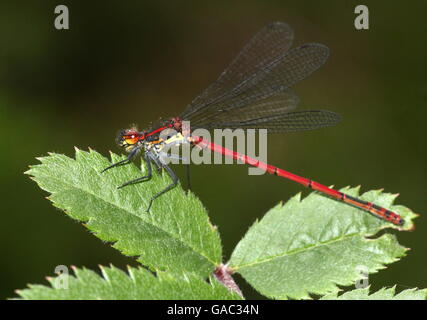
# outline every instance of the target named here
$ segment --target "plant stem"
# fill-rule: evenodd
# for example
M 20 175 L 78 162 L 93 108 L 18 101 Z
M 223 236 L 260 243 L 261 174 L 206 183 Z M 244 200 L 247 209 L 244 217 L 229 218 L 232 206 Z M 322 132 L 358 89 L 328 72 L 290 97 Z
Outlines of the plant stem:
M 242 293 L 240 289 L 232 277 L 233 271 L 233 270 L 228 267 L 228 266 L 221 263 L 215 270 L 213 274 L 219 282 L 220 282 L 231 291 L 233 291 L 240 295 L 243 299 L 244 298 Z

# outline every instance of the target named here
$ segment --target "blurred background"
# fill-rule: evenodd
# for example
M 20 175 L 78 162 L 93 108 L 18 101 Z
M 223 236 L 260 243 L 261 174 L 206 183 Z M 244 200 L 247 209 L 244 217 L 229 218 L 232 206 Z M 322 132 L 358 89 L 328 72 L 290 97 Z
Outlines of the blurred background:
M 363 191 L 382 188 L 389 192 L 401 194 L 397 201 L 421 214 L 425 212 L 427 187 L 425 133 L 427 110 L 426 43 L 425 1 L 415 1 L 404 5 L 400 2 L 369 2 L 370 30 L 359 31 L 354 28 L 354 9 L 359 1 L 279 1 L 42 1 L 1 1 L 0 6 L 0 143 L 2 154 L 0 159 L 2 212 L 0 222 L 0 298 L 15 297 L 14 290 L 23 288 L 29 283 L 47 283 L 44 277 L 53 275 L 55 266 L 62 264 L 97 269 L 97 264 L 135 265 L 133 258 L 127 258 L 92 235 L 82 226 L 51 206 L 44 192 L 23 173 L 31 165 L 39 162 L 34 158 L 52 151 L 74 157 L 74 146 L 84 149 L 91 147 L 106 155 L 109 149 L 120 153 L 114 142 L 117 131 L 135 122 L 142 128 L 158 118 L 178 115 L 191 100 L 214 80 L 251 36 L 269 21 L 285 21 L 295 30 L 295 45 L 311 42 L 322 42 L 331 48 L 331 56 L 326 65 L 294 88 L 301 99 L 300 108 L 328 109 L 340 113 L 345 121 L 336 127 L 304 133 L 270 136 L 268 162 L 323 183 L 339 187 L 361 185 Z M 247 167 L 234 165 L 192 166 L 192 188 L 207 208 L 212 222 L 218 226 L 223 241 L 224 261 L 228 260 L 234 247 L 253 222 L 277 203 L 305 190 L 297 184 L 270 176 L 247 176 Z M 427 287 L 427 277 L 423 268 L 427 262 L 427 221 L 422 215 L 414 232 L 399 233 L 399 242 L 412 249 L 405 258 L 369 278 L 374 289 L 397 284 L 398 291 L 410 287 Z M 70 11 L 70 30 L 56 30 L 53 25 L 55 5 L 66 4 Z M 248 298 L 261 298 L 240 277 L 236 278 Z M 183 168 L 176 166 L 176 171 L 183 178 Z

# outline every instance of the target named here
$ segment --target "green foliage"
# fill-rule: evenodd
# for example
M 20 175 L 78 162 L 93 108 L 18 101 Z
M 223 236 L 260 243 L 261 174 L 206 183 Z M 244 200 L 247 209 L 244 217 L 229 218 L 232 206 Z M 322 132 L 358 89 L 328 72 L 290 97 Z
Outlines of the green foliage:
M 142 268 L 129 270 L 129 275 L 115 268 L 101 268 L 103 277 L 85 269 L 75 269 L 76 277 L 71 277 L 68 290 L 59 289 L 58 278 L 49 279 L 52 287 L 32 285 L 18 293 L 25 299 L 235 299 L 240 297 L 214 279 L 212 271 L 222 264 L 222 251 L 220 238 L 216 228 L 210 224 L 206 211 L 199 200 L 191 193 L 187 194 L 178 186 L 155 201 L 150 212 L 146 211 L 150 198 L 170 183 L 169 177 L 155 172 L 150 181 L 117 190 L 118 185 L 144 175 L 145 167 L 141 170 L 133 164 L 123 166 L 101 173 L 111 162 L 93 150 L 87 152 L 76 149 L 76 160 L 56 153 L 39 159 L 42 163 L 34 166 L 27 172 L 42 188 L 50 193 L 49 199 L 72 218 L 82 222 L 97 237 L 112 244 L 125 255 L 135 256 L 141 264 L 150 268 L 154 273 Z M 235 249 L 225 270 L 240 273 L 254 288 L 267 297 L 282 299 L 309 299 L 313 293 L 328 299 L 400 299 L 425 298 L 426 290 L 410 289 L 395 295 L 394 288 L 381 290 L 369 296 L 368 289 L 358 289 L 338 296 L 339 286 L 351 285 L 367 273 L 374 273 L 404 256 L 407 249 L 399 244 L 394 235 L 385 233 L 378 237 L 379 231 L 389 228 L 408 230 L 413 228 L 413 219 L 417 215 L 407 208 L 393 204 L 396 196 L 379 190 L 363 193 L 360 198 L 390 209 L 400 214 L 406 221 L 404 227 L 398 227 L 369 215 L 362 211 L 314 192 L 302 200 L 299 194 L 284 204 L 277 205 L 251 227 Z M 341 191 L 359 198 L 359 188 L 345 188 Z M 125 158 L 112 154 L 112 161 L 116 162 Z
M 352 291 L 346 292 L 339 296 L 336 294 L 330 294 L 325 296 L 320 299 L 325 300 L 423 300 L 427 299 L 427 289 L 420 290 L 415 288 L 405 290 L 395 295 L 395 287 L 391 288 L 383 288 L 376 292 L 369 295 L 369 288 L 357 289 Z
M 128 274 L 114 267 L 101 267 L 102 276 L 93 271 L 84 268 L 80 269 L 74 268 L 75 276 L 68 276 L 68 288 L 63 288 L 66 283 L 63 275 L 53 278 L 47 278 L 52 287 L 40 285 L 30 285 L 29 289 L 19 290 L 18 293 L 23 299 L 42 300 L 100 300 L 119 300 L 124 299 L 128 300 L 137 299 L 142 300 L 179 299 L 183 300 L 206 299 L 242 299 L 236 294 L 231 292 L 216 280 L 212 279 L 208 282 L 201 278 L 191 273 L 186 273 L 179 275 L 169 273 L 159 272 L 156 276 L 144 268 L 128 268 Z
M 338 285 L 350 285 L 360 277 L 361 271 L 365 270 L 370 273 L 383 269 L 384 265 L 396 261 L 405 254 L 406 249 L 398 244 L 394 235 L 385 234 L 377 238 L 372 238 L 378 231 L 392 225 L 350 206 L 315 193 L 312 193 L 302 201 L 300 195 L 295 196 L 284 205 L 280 204 L 268 212 L 263 219 L 252 226 L 233 252 L 229 264 L 232 269 L 240 274 L 255 288 L 265 296 L 276 298 L 308 299 L 310 293 L 321 295 L 339 291 Z M 371 191 L 361 195 L 362 199 L 390 208 L 403 216 L 407 221 L 404 228 L 412 228 L 411 219 L 416 215 L 403 206 L 393 206 L 392 204 L 396 196 L 378 191 Z M 358 188 L 348 189 L 340 190 L 352 196 L 358 196 Z
M 71 218 L 84 222 L 86 227 L 102 240 L 114 243 L 113 247 L 119 250 L 125 255 L 138 257 L 139 262 L 155 270 L 188 270 L 202 276 L 208 276 L 221 261 L 221 244 L 218 232 L 210 223 L 205 209 L 199 200 L 191 193 L 187 195 L 179 186 L 156 200 L 149 213 L 146 210 L 150 197 L 170 183 L 169 177 L 154 173 L 151 181 L 117 189 L 120 184 L 144 175 L 134 164 L 118 167 L 103 173 L 100 171 L 110 164 L 106 158 L 94 151 L 87 152 L 76 149 L 76 160 L 63 155 L 57 154 L 39 158 L 41 164 L 33 166 L 26 173 L 32 176 L 42 189 L 51 193 L 50 199 L 55 206 L 65 211 Z M 112 162 L 124 159 L 112 153 Z

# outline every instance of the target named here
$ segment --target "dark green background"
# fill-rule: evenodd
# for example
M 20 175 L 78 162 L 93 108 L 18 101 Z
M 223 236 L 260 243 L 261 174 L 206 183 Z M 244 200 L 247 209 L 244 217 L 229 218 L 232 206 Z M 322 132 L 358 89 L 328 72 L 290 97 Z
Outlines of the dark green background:
M 401 2 L 381 1 L 370 2 L 370 31 L 356 31 L 353 25 L 355 1 L 281 1 L 84 1 L 0 2 L 0 101 L 1 159 L 0 294 L 2 298 L 15 296 L 13 290 L 25 287 L 27 283 L 45 283 L 44 276 L 52 275 L 56 264 L 75 265 L 96 269 L 98 264 L 113 264 L 120 267 L 135 263 L 87 232 L 85 228 L 52 207 L 43 191 L 23 173 L 29 165 L 38 163 L 35 157 L 53 151 L 73 156 L 75 146 L 84 149 L 91 147 L 106 155 L 108 150 L 119 151 L 114 143 L 116 132 L 134 122 L 142 127 L 160 118 L 179 114 L 191 99 L 213 81 L 248 39 L 265 24 L 272 21 L 285 21 L 295 29 L 296 45 L 306 42 L 322 42 L 331 48 L 331 57 L 326 65 L 295 88 L 301 99 L 301 108 L 329 109 L 342 114 L 344 120 L 339 126 L 313 132 L 273 136 L 269 140 L 269 162 L 329 185 L 341 186 L 362 184 L 364 190 L 383 188 L 387 191 L 402 194 L 397 201 L 422 214 L 426 206 L 426 160 L 425 141 L 427 92 L 426 7 L 422 1 Z M 229 258 L 231 251 L 252 223 L 278 202 L 304 190 L 299 185 L 271 176 L 248 176 L 245 166 L 206 166 L 192 166 L 193 189 L 207 208 L 212 222 L 218 226 L 223 240 L 225 262 Z M 420 216 L 415 232 L 399 234 L 400 243 L 412 248 L 405 259 L 369 278 L 374 288 L 398 284 L 398 291 L 408 287 L 427 287 L 427 278 L 425 274 L 427 229 L 426 219 Z M 70 10 L 70 31 L 58 31 L 53 28 L 54 6 L 67 3 Z M 247 297 L 260 297 L 238 278 Z M 184 171 L 178 166 L 176 171 L 182 176 Z

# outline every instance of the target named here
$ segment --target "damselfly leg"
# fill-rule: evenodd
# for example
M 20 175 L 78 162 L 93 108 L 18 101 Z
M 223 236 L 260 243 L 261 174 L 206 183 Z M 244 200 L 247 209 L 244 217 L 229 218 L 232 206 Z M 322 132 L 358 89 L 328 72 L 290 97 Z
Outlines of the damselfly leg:
M 172 154 L 162 151 L 158 154 L 160 155 L 159 161 L 161 161 L 165 162 L 167 158 L 168 159 L 180 160 L 184 165 L 185 174 L 187 182 L 187 191 L 191 190 L 190 171 L 190 165 L 188 159 L 177 154 Z
M 141 147 L 137 147 L 139 148 L 135 148 L 131 153 L 130 152 L 127 158 L 113 164 L 107 167 L 100 172 L 102 173 L 112 168 L 130 163 L 130 162 L 135 155 L 141 150 Z
M 118 189 L 120 189 L 126 186 L 146 181 L 151 179 L 152 176 L 151 157 L 149 152 L 145 152 L 144 159 L 145 163 L 146 161 L 147 169 L 147 175 L 131 180 L 125 183 L 118 187 Z
M 168 174 L 172 179 L 172 183 L 165 188 L 161 191 L 154 195 L 150 200 L 148 207 L 146 211 L 149 212 L 154 201 L 156 199 L 176 186 L 179 180 L 176 175 L 168 165 L 163 162 L 158 156 L 154 154 L 150 151 L 146 151 L 143 158 L 146 164 L 147 168 L 147 175 L 131 180 L 119 186 L 118 189 L 131 185 L 150 180 L 152 177 L 152 162 L 160 173 L 162 169 L 165 169 Z M 131 160 L 138 152 L 140 148 L 133 150 L 126 159 L 120 161 L 111 165 L 103 170 L 103 172 L 117 166 L 128 164 Z
M 190 171 L 190 165 L 188 164 L 186 164 L 184 165 L 185 171 L 187 182 L 187 191 L 190 191 L 191 190 L 191 186 Z
M 147 211 L 148 213 L 150 209 L 154 200 L 158 198 L 160 196 L 174 188 L 178 183 L 178 178 L 176 175 L 169 166 L 165 165 L 163 165 L 163 167 L 172 179 L 172 183 L 170 184 L 165 188 L 161 191 L 154 195 L 150 200 L 149 206 L 148 206 Z

